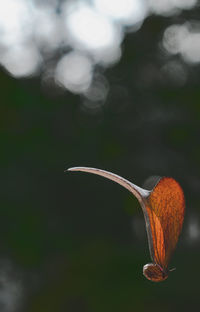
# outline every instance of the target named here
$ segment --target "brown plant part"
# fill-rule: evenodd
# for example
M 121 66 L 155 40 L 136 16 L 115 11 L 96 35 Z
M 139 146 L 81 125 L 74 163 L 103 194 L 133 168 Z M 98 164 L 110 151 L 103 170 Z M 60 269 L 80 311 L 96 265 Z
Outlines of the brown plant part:
M 142 208 L 145 220 L 150 253 L 153 263 L 147 264 L 143 267 L 143 273 L 146 278 L 152 281 L 157 282 L 163 281 L 168 277 L 169 271 L 168 266 L 173 252 L 176 246 L 182 227 L 184 217 L 185 203 L 183 191 L 179 184 L 173 178 L 165 177 L 156 179 L 156 184 L 149 190 L 141 188 L 127 180 L 115 174 L 100 169 L 84 167 L 75 167 L 73 168 L 69 168 L 68 171 L 84 171 L 102 176 L 114 181 L 129 190 L 138 200 Z

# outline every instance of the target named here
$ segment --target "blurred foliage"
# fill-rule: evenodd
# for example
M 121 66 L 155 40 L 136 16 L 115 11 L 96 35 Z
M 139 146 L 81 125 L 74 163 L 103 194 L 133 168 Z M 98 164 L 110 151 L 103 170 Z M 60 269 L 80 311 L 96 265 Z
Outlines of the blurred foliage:
M 191 215 L 200 220 L 200 156 L 199 137 L 200 110 L 199 67 L 187 65 L 187 82 L 182 86 L 165 76 L 161 69 L 170 56 L 162 55 L 158 43 L 166 26 L 193 13 L 189 11 L 176 17 L 151 17 L 146 20 L 142 28 L 136 33 L 127 35 L 123 45 L 123 53 L 121 61 L 104 73 L 110 85 L 107 101 L 98 110 L 86 109 L 83 105 L 83 98 L 67 92 L 59 92 L 55 89 L 41 89 L 39 79 L 15 80 L 2 71 L 0 75 L 1 92 L 0 121 L 1 152 L 0 156 L 2 184 L 1 189 L 0 230 L 1 237 L 0 250 L 2 259 L 10 259 L 15 267 L 25 276 L 24 283 L 27 295 L 24 305 L 27 312 L 123 311 L 185 311 L 198 309 L 200 245 L 199 237 L 193 241 L 188 238 L 188 228 Z M 143 216 L 138 203 L 128 192 L 113 183 L 97 177 L 81 174 L 64 173 L 64 169 L 78 165 L 98 167 L 120 174 L 140 186 L 149 175 L 172 176 L 178 180 L 185 190 L 187 205 L 186 219 L 182 236 L 171 265 L 178 267 L 163 284 L 154 284 L 146 280 L 142 274 L 142 266 L 150 260 L 144 226 L 135 231 L 132 220 L 136 218 L 143 223 Z M 192 12 L 199 16 L 199 8 Z

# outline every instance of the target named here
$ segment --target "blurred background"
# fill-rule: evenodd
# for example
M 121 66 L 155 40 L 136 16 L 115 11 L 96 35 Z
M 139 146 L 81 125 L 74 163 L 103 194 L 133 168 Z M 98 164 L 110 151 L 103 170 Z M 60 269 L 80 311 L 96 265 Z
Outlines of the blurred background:
M 200 3 L 196 0 L 30 0 L 1 0 L 0 5 L 0 131 L 1 144 L 0 161 L 1 166 L 0 249 L 0 312 L 87 312 L 178 311 L 199 310 L 200 246 L 200 90 L 199 86 L 200 68 Z M 151 175 L 171 176 L 179 181 L 185 192 L 187 207 L 183 231 L 170 267 L 177 267 L 165 282 L 156 284 L 146 280 L 142 273 L 143 265 L 150 262 L 147 240 L 142 212 L 137 200 L 126 190 L 114 183 L 100 177 L 83 173 L 64 173 L 64 170 L 73 166 L 91 166 L 111 171 L 128 179 L 139 186 Z

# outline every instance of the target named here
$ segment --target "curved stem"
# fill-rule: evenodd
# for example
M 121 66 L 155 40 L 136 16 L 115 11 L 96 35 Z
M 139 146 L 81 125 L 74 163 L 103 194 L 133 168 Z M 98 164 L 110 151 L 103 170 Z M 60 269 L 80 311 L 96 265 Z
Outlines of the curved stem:
M 79 171 L 91 173 L 102 176 L 115 182 L 121 185 L 127 189 L 137 198 L 140 203 L 142 203 L 144 199 L 148 197 L 150 195 L 150 191 L 143 189 L 120 176 L 115 174 L 101 169 L 86 167 L 73 167 L 66 170 L 69 171 Z

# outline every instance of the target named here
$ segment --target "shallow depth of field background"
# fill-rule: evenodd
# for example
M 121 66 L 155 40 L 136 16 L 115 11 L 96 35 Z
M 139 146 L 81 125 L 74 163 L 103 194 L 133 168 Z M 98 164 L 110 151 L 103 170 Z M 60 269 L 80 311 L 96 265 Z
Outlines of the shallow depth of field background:
M 0 173 L 1 178 L 0 197 L 0 312 L 70 312 L 195 311 L 199 309 L 200 283 L 200 72 L 200 8 L 198 0 L 74 0 L 70 1 L 64 0 L 1 0 L 0 5 Z M 146 280 L 142 274 L 143 265 L 151 261 L 149 253 L 142 211 L 137 201 L 127 190 L 108 180 L 84 173 L 64 173 L 64 170 L 73 166 L 88 166 L 102 168 L 123 176 L 139 186 L 151 175 L 171 176 L 179 181 L 184 190 L 186 198 L 186 215 L 182 234 L 170 266 L 176 268 L 165 282 L 156 284 Z

